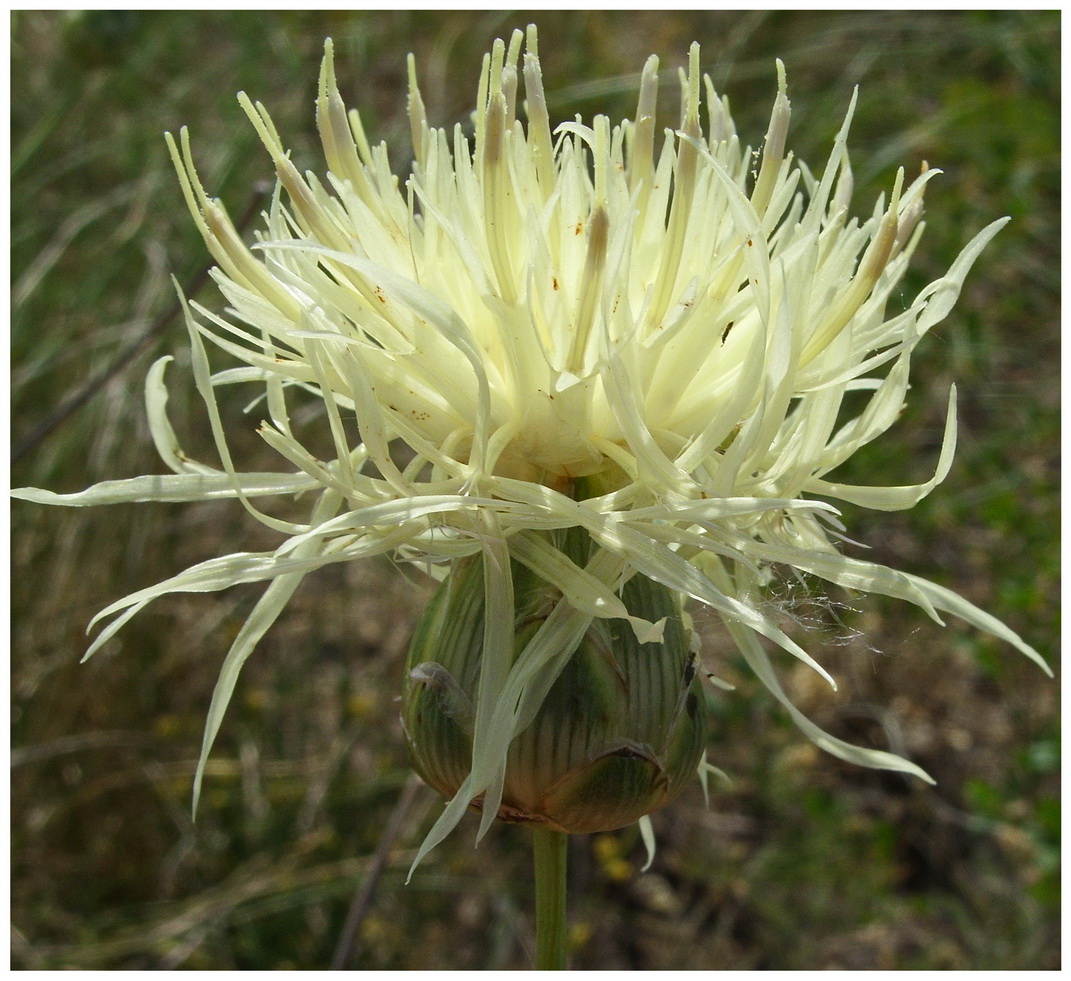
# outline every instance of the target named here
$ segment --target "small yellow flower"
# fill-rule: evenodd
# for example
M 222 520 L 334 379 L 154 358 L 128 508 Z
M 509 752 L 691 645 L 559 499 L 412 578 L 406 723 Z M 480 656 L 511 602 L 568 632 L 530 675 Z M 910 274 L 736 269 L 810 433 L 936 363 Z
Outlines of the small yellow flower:
M 475 798 L 491 817 L 500 807 L 511 746 L 583 638 L 618 620 L 640 646 L 660 643 L 677 614 L 650 616 L 621 597 L 634 577 L 715 610 L 751 667 L 816 745 L 848 761 L 926 776 L 915 765 L 890 753 L 853 747 L 819 730 L 787 699 L 760 637 L 825 673 L 763 610 L 761 599 L 776 564 L 846 587 L 905 599 L 937 619 L 949 612 L 1013 645 L 1044 667 L 1041 656 L 1008 628 L 943 586 L 838 552 L 837 500 L 880 510 L 910 508 L 946 477 L 955 448 L 955 390 L 934 478 L 915 486 L 859 487 L 831 477 L 838 466 L 893 425 L 907 397 L 910 356 L 922 336 L 948 314 L 975 259 L 1005 221 L 993 222 L 970 241 L 947 274 L 890 317 L 885 309 L 919 240 L 924 189 L 940 172 L 928 169 L 910 184 L 902 176 L 862 221 L 851 217 L 852 175 L 846 144 L 854 99 L 819 177 L 786 152 L 790 110 L 783 66 L 761 154 L 740 143 L 726 105 L 700 71 L 697 45 L 681 78 L 682 112 L 671 130 L 656 127 L 657 58 L 644 66 L 635 118 L 614 125 L 604 116 L 553 125 L 546 108 L 534 27 L 495 44 L 480 72 L 472 138 L 428 126 L 411 58 L 409 113 L 415 157 L 410 178 L 401 183 L 338 94 L 330 41 L 326 46 L 316 110 L 328 170 L 323 178 L 297 171 L 264 108 L 238 97 L 274 161 L 279 183 L 256 243 L 249 248 L 197 178 L 186 130 L 169 142 L 188 204 L 218 265 L 213 276 L 228 305 L 225 315 L 185 302 L 196 385 L 205 403 L 222 466 L 195 462 L 181 450 L 166 416 L 165 358 L 148 372 L 147 403 L 155 445 L 174 474 L 105 482 L 73 496 L 23 488 L 16 497 L 69 506 L 231 497 L 286 539 L 275 551 L 214 558 L 110 605 L 90 655 L 148 602 L 169 592 L 218 590 L 240 582 L 271 582 L 226 657 L 209 712 L 197 783 L 244 661 L 306 574 L 327 564 L 386 554 L 421 564 L 443 580 L 452 567 L 479 557 L 482 584 L 478 684 L 471 697 L 471 766 L 448 786 L 456 794 L 424 846 L 440 841 Z M 242 472 L 232 459 L 216 399 L 226 385 L 253 385 L 262 391 L 260 435 L 281 457 L 278 472 Z M 516 649 L 514 574 L 521 567 L 553 590 L 552 608 Z M 320 459 L 292 432 L 291 412 L 311 401 L 319 406 L 335 457 Z M 314 495 L 307 522 L 292 522 L 261 509 L 264 497 Z M 578 561 L 554 543 L 573 528 L 593 545 Z M 209 346 L 240 364 L 213 371 Z M 866 402 L 855 416 L 844 405 L 849 394 Z

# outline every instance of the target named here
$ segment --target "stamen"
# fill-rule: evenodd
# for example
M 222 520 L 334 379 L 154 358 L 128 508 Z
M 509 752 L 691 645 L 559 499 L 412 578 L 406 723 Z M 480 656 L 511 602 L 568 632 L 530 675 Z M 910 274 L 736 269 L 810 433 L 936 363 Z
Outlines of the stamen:
M 897 237 L 899 205 L 904 173 L 902 167 L 897 174 L 889 206 L 882 218 L 876 233 L 861 261 L 855 276 L 850 286 L 805 344 L 801 357 L 800 366 L 804 369 L 828 346 L 849 322 L 868 297 L 888 263 Z
M 518 295 L 511 265 L 510 246 L 506 225 L 508 220 L 509 176 L 504 153 L 505 131 L 505 106 L 502 92 L 494 92 L 488 106 L 483 150 L 484 178 L 484 213 L 488 249 L 502 300 L 507 304 L 514 303 Z
M 654 284 L 654 295 L 647 319 L 648 327 L 654 327 L 661 323 L 671 303 L 679 269 L 684 252 L 684 243 L 694 195 L 697 158 L 697 150 L 694 141 L 702 137 L 698 115 L 700 96 L 699 45 L 693 43 L 690 53 L 682 127 L 678 145 L 672 204 L 660 265 Z
M 502 75 L 502 89 L 505 100 L 505 116 L 509 126 L 516 118 L 516 102 L 518 75 L 517 70 L 521 45 L 524 37 L 523 33 L 518 29 L 512 33 Z
M 527 114 L 529 122 L 528 136 L 538 182 L 545 201 L 554 189 L 553 142 L 547 105 L 543 87 L 537 47 L 535 25 L 528 27 L 527 50 L 524 59 L 524 72 Z
M 644 185 L 644 203 L 650 191 L 651 176 L 654 164 L 654 139 L 658 82 L 658 58 L 652 54 L 646 61 L 641 77 L 640 90 L 634 125 L 629 157 L 629 190 L 633 192 L 642 181 Z
M 751 199 L 753 207 L 760 218 L 764 215 L 769 205 L 781 168 L 790 119 L 790 106 L 787 97 L 787 85 L 784 64 L 778 58 L 777 62 L 778 82 L 778 94 L 775 101 L 763 149 L 761 166 Z
M 324 149 L 329 170 L 342 180 L 348 180 L 356 193 L 366 204 L 375 200 L 361 163 L 347 119 L 346 109 L 338 90 L 334 69 L 332 39 L 327 39 L 319 80 L 319 89 L 316 111 L 317 126 Z
M 423 103 L 417 80 L 414 54 L 410 53 L 407 61 L 409 89 L 407 105 L 413 144 L 414 158 L 422 168 L 426 163 L 428 140 L 428 128 L 425 107 Z
M 588 223 L 588 247 L 567 365 L 568 371 L 580 377 L 583 372 L 583 364 L 590 334 L 595 318 L 598 301 L 602 292 L 602 282 L 607 250 L 609 223 L 605 205 L 601 203 L 592 214 Z

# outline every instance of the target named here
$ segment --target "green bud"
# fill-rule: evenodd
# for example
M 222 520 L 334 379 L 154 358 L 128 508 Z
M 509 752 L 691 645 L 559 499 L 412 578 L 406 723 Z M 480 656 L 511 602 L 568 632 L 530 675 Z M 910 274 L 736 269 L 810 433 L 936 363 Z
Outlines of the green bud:
M 628 620 L 595 618 L 530 724 L 509 747 L 502 803 L 496 816 L 505 821 L 539 824 L 570 833 L 609 831 L 630 824 L 673 800 L 696 770 L 705 740 L 707 717 L 688 626 L 680 595 L 636 573 L 620 593 L 629 614 L 651 622 L 666 621 L 661 642 L 639 643 Z M 476 555 L 458 562 L 427 605 L 411 644 L 402 719 L 416 769 L 425 781 L 448 797 L 455 795 L 471 768 L 476 695 L 481 664 L 484 624 L 483 556 Z M 560 599 L 559 591 L 516 562 L 512 564 L 515 605 L 515 659 Z M 580 565 L 592 545 L 586 534 L 573 530 L 560 545 Z M 471 803 L 480 809 L 482 798 Z

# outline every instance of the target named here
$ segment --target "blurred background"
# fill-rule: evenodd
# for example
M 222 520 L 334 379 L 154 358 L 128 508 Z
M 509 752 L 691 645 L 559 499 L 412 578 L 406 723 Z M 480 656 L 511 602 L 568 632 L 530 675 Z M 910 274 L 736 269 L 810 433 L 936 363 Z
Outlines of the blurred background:
M 883 516 L 848 508 L 849 536 L 870 546 L 869 557 L 949 585 L 1015 628 L 1056 666 L 1059 610 L 1059 15 L 1055 12 L 871 13 L 479 12 L 242 13 L 38 12 L 12 14 L 12 483 L 70 492 L 102 479 L 162 471 L 147 431 L 141 386 L 151 359 L 170 352 L 173 423 L 192 456 L 216 459 L 188 371 L 187 346 L 169 275 L 218 309 L 201 276 L 206 256 L 167 160 L 162 133 L 188 124 L 204 182 L 249 229 L 273 170 L 233 96 L 243 89 L 267 106 L 300 167 L 322 171 L 312 110 L 323 37 L 333 36 L 341 91 L 406 173 L 405 54 L 413 50 L 430 121 L 450 127 L 472 108 L 481 55 L 495 38 L 536 20 L 552 114 L 631 116 L 644 57 L 661 56 L 665 126 L 677 119 L 676 69 L 698 39 L 705 69 L 729 98 L 743 142 L 760 145 L 776 89 L 775 56 L 785 60 L 794 117 L 788 147 L 819 172 L 856 84 L 861 94 L 851 138 L 856 213 L 868 214 L 900 164 L 914 175 L 923 160 L 945 172 L 927 191 L 928 227 L 900 300 L 942 274 L 968 239 L 997 216 L 1014 218 L 978 261 L 956 310 L 920 345 L 903 422 L 839 472 L 844 481 L 897 484 L 928 480 L 936 461 L 950 382 L 960 390 L 960 446 L 950 478 L 914 511 Z M 81 667 L 87 622 L 105 604 L 207 557 L 278 544 L 236 504 L 150 505 L 63 511 L 14 502 L 12 512 L 12 948 L 15 968 L 324 968 L 352 936 L 349 964 L 366 969 L 517 969 L 531 967 L 534 938 L 527 833 L 500 825 L 475 850 L 471 818 L 403 884 L 414 851 L 441 806 L 431 791 L 411 788 L 396 707 L 408 638 L 428 584 L 383 562 L 330 568 L 310 577 L 246 666 L 209 765 L 197 824 L 190 819 L 191 782 L 211 691 L 226 649 L 258 596 L 256 587 L 159 600 Z M 839 737 L 904 753 L 936 777 L 937 787 L 847 765 L 815 750 L 741 665 L 712 617 L 701 617 L 710 665 L 739 689 L 714 695 L 710 758 L 733 778 L 705 803 L 698 785 L 654 819 L 660 850 L 649 873 L 636 829 L 571 839 L 570 955 L 575 969 L 1048 969 L 1059 967 L 1059 687 L 1013 650 L 953 621 L 943 630 L 907 605 L 838 593 L 824 604 L 817 583 L 798 583 L 778 598 L 808 630 L 808 647 L 842 685 L 835 695 L 806 669 L 784 664 L 786 684 L 806 713 Z M 232 445 L 245 470 L 276 465 L 253 432 L 255 415 Z

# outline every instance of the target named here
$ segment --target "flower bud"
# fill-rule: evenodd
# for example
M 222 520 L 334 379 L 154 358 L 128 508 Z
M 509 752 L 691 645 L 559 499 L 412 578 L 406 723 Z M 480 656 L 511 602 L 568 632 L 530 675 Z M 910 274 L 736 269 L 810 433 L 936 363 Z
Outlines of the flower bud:
M 595 618 L 528 726 L 515 737 L 509 749 L 499 818 L 506 821 L 538 824 L 569 833 L 606 832 L 630 824 L 674 799 L 697 768 L 705 739 L 707 716 L 680 595 L 637 573 L 622 588 L 621 597 L 629 614 L 652 622 L 665 621 L 661 642 L 639 643 L 628 620 Z M 428 605 L 417 628 L 410 650 L 402 719 L 416 769 L 426 782 L 448 797 L 456 793 L 471 769 L 475 710 L 484 635 L 483 556 L 476 555 L 457 562 Z M 514 658 L 518 657 L 562 596 L 557 589 L 517 562 L 512 564 L 515 606 Z M 582 534 L 585 551 L 591 542 Z M 482 797 L 471 802 L 481 809 Z

